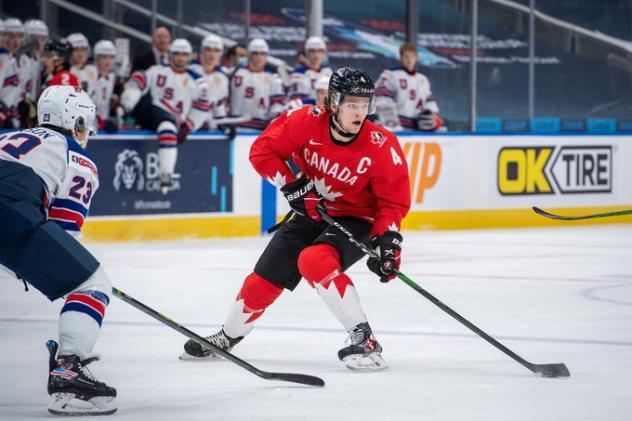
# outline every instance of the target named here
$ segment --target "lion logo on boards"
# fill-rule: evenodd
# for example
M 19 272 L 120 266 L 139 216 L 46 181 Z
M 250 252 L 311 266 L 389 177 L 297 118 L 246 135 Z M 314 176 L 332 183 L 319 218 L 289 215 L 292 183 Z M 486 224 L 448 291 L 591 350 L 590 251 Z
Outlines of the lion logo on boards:
M 386 137 L 379 131 L 371 131 L 370 138 L 371 143 L 376 144 L 381 148 L 385 142 L 386 141 Z
M 127 190 L 132 190 L 136 185 L 136 190 L 140 192 L 143 188 L 145 183 L 143 172 L 143 162 L 136 150 L 125 149 L 124 151 L 118 154 L 117 160 L 115 166 L 115 176 L 113 180 L 113 185 L 116 191 L 120 191 L 122 185 Z

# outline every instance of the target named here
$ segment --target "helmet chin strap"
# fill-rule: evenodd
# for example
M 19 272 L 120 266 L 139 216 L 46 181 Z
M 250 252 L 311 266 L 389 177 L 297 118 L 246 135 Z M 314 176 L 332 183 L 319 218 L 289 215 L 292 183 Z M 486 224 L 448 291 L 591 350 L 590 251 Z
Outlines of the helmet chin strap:
M 330 120 L 330 128 L 346 140 L 348 140 L 356 136 L 357 134 L 352 133 L 345 130 L 341 122 L 339 121 L 338 116 L 338 112 L 337 112 L 333 114 L 332 113 L 332 118 Z

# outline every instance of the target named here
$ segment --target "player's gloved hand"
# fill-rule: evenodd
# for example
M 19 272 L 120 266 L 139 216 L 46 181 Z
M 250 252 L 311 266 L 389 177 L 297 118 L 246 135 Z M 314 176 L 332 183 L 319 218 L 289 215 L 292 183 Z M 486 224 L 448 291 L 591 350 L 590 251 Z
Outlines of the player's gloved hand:
M 431 131 L 437 129 L 437 123 L 435 114 L 429 110 L 424 110 L 419 116 L 417 121 L 418 129 L 424 131 Z
M 400 233 L 396 231 L 387 231 L 380 235 L 376 236 L 371 239 L 371 244 L 379 258 L 370 257 L 367 262 L 368 268 L 380 277 L 380 282 L 388 282 L 395 278 L 395 271 L 399 270 L 401 259 L 401 244 L 403 239 Z
M 193 123 L 188 119 L 186 119 L 180 126 L 179 131 L 177 137 L 177 143 L 180 144 L 185 141 L 188 135 L 193 129 Z
M 317 211 L 317 207 L 321 198 L 315 188 L 314 182 L 310 180 L 304 175 L 296 180 L 281 187 L 281 191 L 284 195 L 293 211 L 298 214 L 309 218 L 315 221 L 323 220 Z

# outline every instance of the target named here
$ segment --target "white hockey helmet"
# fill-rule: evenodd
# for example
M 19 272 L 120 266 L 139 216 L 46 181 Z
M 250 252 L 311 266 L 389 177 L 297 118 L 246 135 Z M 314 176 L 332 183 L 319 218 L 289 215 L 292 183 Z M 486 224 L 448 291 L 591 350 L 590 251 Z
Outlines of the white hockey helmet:
M 51 86 L 44 90 L 39 99 L 37 106 L 38 124 L 43 125 L 49 125 L 70 131 L 75 139 L 84 148 L 87 144 L 87 139 L 84 141 L 79 141 L 75 135 L 77 131 L 81 131 L 88 130 L 89 135 L 96 134 L 97 125 L 96 114 L 96 108 L 93 102 L 88 95 L 84 91 L 77 87 L 62 85 Z
M 222 40 L 219 36 L 212 34 L 210 34 L 205 37 L 202 41 L 201 46 L 201 50 L 204 50 L 206 48 L 219 50 L 220 52 L 223 51 L 223 44 Z
M 183 53 L 191 55 L 192 53 L 192 47 L 188 40 L 183 38 L 180 38 L 173 40 L 169 47 L 169 54 L 178 53 Z
M 94 46 L 94 56 L 96 57 L 101 55 L 110 56 L 115 56 L 117 52 L 115 45 L 111 41 L 107 40 L 99 40 Z
M 304 48 L 305 52 L 308 52 L 310 50 L 322 50 L 326 51 L 326 45 L 324 41 L 321 37 L 317 36 L 311 36 L 305 41 Z
M 44 21 L 37 19 L 30 19 L 25 22 L 24 27 L 24 32 L 25 36 L 36 36 L 49 37 L 49 30 L 47 25 Z
M 23 34 L 24 32 L 24 26 L 21 20 L 16 18 L 9 18 L 5 20 L 4 19 L 4 24 L 5 28 L 4 32 L 7 33 L 16 33 Z
M 73 49 L 80 48 L 85 48 L 89 49 L 90 47 L 88 40 L 83 33 L 72 33 L 66 38 L 73 48 Z
M 321 76 L 316 80 L 314 84 L 314 88 L 316 91 L 321 90 L 328 90 L 329 82 L 330 77 L 326 76 Z
M 247 48 L 248 53 L 263 53 L 268 54 L 269 52 L 269 47 L 267 42 L 263 39 L 259 38 L 255 38 L 250 41 Z

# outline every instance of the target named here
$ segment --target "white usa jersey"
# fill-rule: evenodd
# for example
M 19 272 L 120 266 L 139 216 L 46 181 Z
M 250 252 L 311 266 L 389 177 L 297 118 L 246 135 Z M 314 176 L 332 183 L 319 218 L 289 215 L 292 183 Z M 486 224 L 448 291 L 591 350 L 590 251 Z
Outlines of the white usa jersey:
M 8 51 L 4 48 L 0 48 L 0 99 L 8 108 L 15 108 L 21 99 L 21 89 L 19 71 L 16 59 L 10 55 Z
M 425 110 L 429 110 L 434 113 L 439 113 L 439 109 L 430 87 L 430 83 L 427 77 L 416 71 L 409 72 L 400 65 L 383 71 L 378 80 L 375 93 L 377 102 L 391 100 L 395 102 L 401 125 L 405 128 L 410 128 L 417 129 L 417 120 L 420 114 Z
M 213 120 L 226 117 L 227 113 L 227 106 L 229 90 L 229 78 L 218 65 L 211 73 L 206 73 L 200 64 L 191 64 L 191 69 L 202 76 L 206 83 L 208 91 L 207 96 L 209 104 L 209 114 L 207 121 L 211 128 L 215 128 Z
M 326 77 L 329 78 L 333 72 L 331 68 L 325 67 L 318 69 L 313 69 L 307 66 L 300 66 L 293 70 L 293 71 L 290 75 L 290 83 L 289 98 L 290 100 L 301 99 L 304 104 L 316 104 L 316 93 L 315 84 L 318 79 L 322 77 Z
M 76 75 L 80 80 L 82 89 L 91 97 L 95 94 L 98 74 L 98 71 L 95 65 L 88 64 L 83 66 L 83 68 L 79 68 L 75 66 L 71 67 L 70 71 Z
M 49 129 L 39 127 L 6 133 L 0 137 L 0 159 L 19 163 L 29 167 L 42 179 L 45 185 L 47 197 L 43 200 L 48 210 L 48 219 L 54 221 L 73 236 L 80 236 L 80 230 L 88 213 L 92 198 L 99 185 L 97 167 L 88 153 L 73 139 Z
M 230 115 L 236 117 L 249 116 L 251 120 L 240 124 L 240 126 L 261 129 L 266 127 L 271 120 L 279 115 L 283 110 L 285 99 L 281 78 L 271 67 L 266 66 L 264 70 L 255 72 L 246 67 L 239 67 L 231 77 L 230 92 Z
M 22 94 L 32 102 L 36 102 L 37 98 L 36 89 L 37 89 L 36 85 L 37 73 L 40 66 L 39 60 L 27 54 L 22 54 L 19 59 L 18 68 L 20 80 L 20 90 Z
M 96 113 L 99 118 L 106 119 L 110 116 L 110 112 L 112 104 L 112 100 L 116 78 L 115 72 L 109 72 L 106 76 L 98 75 L 95 86 L 95 90 L 93 96 L 91 97 L 96 107 Z
M 200 74 L 189 68 L 181 72 L 174 71 L 171 66 L 155 65 L 144 71 L 134 72 L 126 85 L 126 91 L 136 89 L 140 91 L 140 95 L 124 95 L 121 100 L 124 107 L 128 110 L 132 110 L 140 98 L 148 92 L 151 92 L 152 103 L 173 115 L 179 123 L 187 119 L 191 120 L 194 130 L 200 127 L 206 119 L 209 108 L 208 93 L 206 81 Z M 133 103 L 128 102 L 131 97 Z

